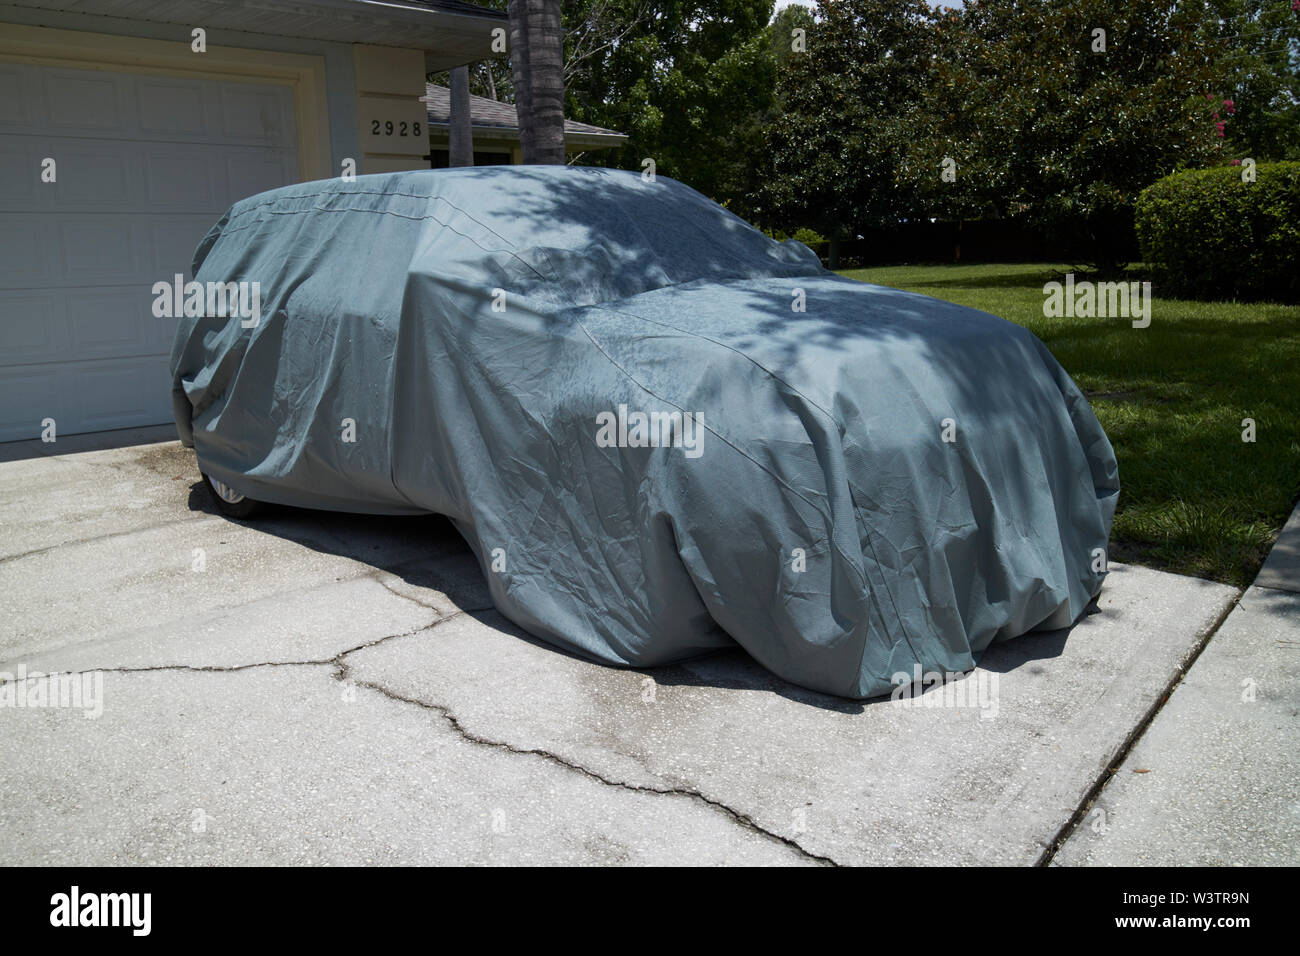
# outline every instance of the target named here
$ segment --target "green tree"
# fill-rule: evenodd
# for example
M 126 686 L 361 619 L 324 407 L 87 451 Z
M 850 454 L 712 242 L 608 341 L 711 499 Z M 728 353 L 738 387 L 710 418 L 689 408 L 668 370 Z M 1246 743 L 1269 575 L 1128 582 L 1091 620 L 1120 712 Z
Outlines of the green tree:
M 768 31 L 770 53 L 778 70 L 785 68 L 791 57 L 806 51 L 807 34 L 812 30 L 815 21 L 812 12 L 806 7 L 793 3 L 776 12 Z
M 744 215 L 750 214 L 749 197 L 757 189 L 764 130 L 773 103 L 774 67 L 768 26 L 774 0 L 566 0 L 566 25 L 583 24 L 581 30 L 569 27 L 570 60 L 566 105 L 569 118 L 625 132 L 630 137 L 623 149 L 586 154 L 581 162 L 640 170 L 644 159 L 653 159 L 657 173 L 677 178 Z
M 567 118 L 621 131 L 630 137 L 624 148 L 577 154 L 570 162 L 641 170 L 643 159 L 653 159 L 658 173 L 679 179 L 746 216 L 753 213 L 748 201 L 761 182 L 765 127 L 771 117 L 775 71 L 769 26 L 774 0 L 562 0 L 564 111 Z M 514 45 L 513 33 L 510 59 L 483 61 L 470 67 L 470 90 L 475 94 L 523 106 L 511 66 L 529 51 Z M 478 0 L 483 5 L 504 10 L 508 0 Z M 447 74 L 437 74 L 431 80 L 446 85 Z
M 1019 216 L 1048 229 L 1080 249 L 1082 256 L 1104 271 L 1116 270 L 1132 228 L 1133 209 L 1139 191 L 1177 168 L 1202 164 L 1213 159 L 1218 143 L 1213 118 L 1221 46 L 1204 28 L 1211 11 L 1202 0 L 981 0 L 946 16 L 938 27 L 940 56 L 919 107 L 925 119 L 911 143 L 899 177 L 914 187 L 932 213 L 955 217 L 977 215 Z M 955 162 L 955 181 L 941 177 L 944 159 Z
M 776 83 L 778 115 L 769 133 L 770 174 L 758 202 L 761 221 L 789 232 L 803 225 L 830 238 L 832 266 L 837 263 L 839 242 L 865 228 L 895 224 L 915 213 L 913 187 L 898 177 L 899 160 L 917 121 L 919 104 L 935 53 L 934 13 L 924 0 L 818 0 L 816 21 L 807 28 L 806 49 L 785 55 Z
M 1287 0 L 1213 0 L 1213 16 L 1206 19 L 1206 28 L 1211 40 L 1223 49 L 1218 61 L 1224 77 L 1216 95 L 1220 94 L 1218 122 L 1225 124 L 1224 158 L 1253 158 L 1257 161 L 1300 159 L 1300 8 Z

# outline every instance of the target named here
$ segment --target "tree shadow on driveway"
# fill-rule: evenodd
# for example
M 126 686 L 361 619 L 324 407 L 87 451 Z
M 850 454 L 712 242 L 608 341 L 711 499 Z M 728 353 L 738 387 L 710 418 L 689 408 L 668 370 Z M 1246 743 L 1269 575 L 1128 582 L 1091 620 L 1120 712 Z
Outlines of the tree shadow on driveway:
M 435 590 L 445 595 L 459 610 L 483 624 L 553 653 L 591 664 L 587 659 L 537 638 L 503 617 L 492 604 L 484 578 L 471 549 L 449 520 L 440 515 L 390 516 L 321 511 L 268 504 L 262 518 L 234 523 L 290 541 L 315 551 L 354 560 L 395 576 L 412 587 Z M 648 676 L 659 686 L 704 687 L 742 691 L 765 691 L 813 707 L 842 714 L 860 714 L 872 705 L 888 705 L 888 696 L 860 702 L 815 692 L 780 679 L 737 646 L 669 665 L 628 669 Z M 1002 673 L 1062 654 L 1070 629 L 1027 635 L 992 646 L 979 659 L 981 669 Z M 191 510 L 219 516 L 202 481 L 190 486 L 188 505 Z M 1100 613 L 1094 600 L 1083 616 Z

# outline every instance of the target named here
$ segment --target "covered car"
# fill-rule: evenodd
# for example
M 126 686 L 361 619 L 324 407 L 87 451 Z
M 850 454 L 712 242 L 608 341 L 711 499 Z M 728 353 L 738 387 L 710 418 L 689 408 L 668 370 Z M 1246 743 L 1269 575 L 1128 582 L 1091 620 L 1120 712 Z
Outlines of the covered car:
M 256 320 L 205 314 L 181 319 L 171 360 L 177 428 L 228 503 L 258 501 L 355 512 L 446 515 L 474 549 L 498 610 L 533 635 L 599 662 L 632 667 L 665 664 L 737 644 L 780 677 L 814 690 L 857 699 L 888 693 L 905 674 L 967 671 L 990 642 L 1072 623 L 1100 590 L 1118 489 L 1116 458 L 1086 399 L 1041 342 L 1026 329 L 981 311 L 833 275 L 804 244 L 775 241 L 681 183 L 622 171 L 573 167 L 492 167 L 388 174 L 299 184 L 238 201 L 205 236 L 192 263 L 196 283 L 257 283 L 261 309 Z

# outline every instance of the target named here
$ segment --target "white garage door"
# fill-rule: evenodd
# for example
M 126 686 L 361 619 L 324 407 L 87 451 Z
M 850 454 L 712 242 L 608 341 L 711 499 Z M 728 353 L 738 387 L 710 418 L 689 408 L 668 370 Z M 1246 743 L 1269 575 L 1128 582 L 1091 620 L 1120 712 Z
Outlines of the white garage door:
M 44 419 L 54 418 L 59 435 L 171 421 L 170 384 L 167 368 L 175 321 L 152 316 L 153 283 L 188 273 L 194 247 L 233 200 L 297 180 L 296 134 L 291 90 L 281 85 L 213 81 L 88 69 L 67 69 L 0 62 L 0 441 L 39 437 Z M 55 183 L 42 182 L 42 163 L 54 159 Z

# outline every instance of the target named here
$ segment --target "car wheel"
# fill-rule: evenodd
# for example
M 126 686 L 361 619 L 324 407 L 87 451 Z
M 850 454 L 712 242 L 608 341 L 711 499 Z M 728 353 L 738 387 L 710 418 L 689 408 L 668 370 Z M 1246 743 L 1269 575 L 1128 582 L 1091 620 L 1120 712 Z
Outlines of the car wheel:
M 217 509 L 225 516 L 231 518 L 244 519 L 252 516 L 260 509 L 260 503 L 248 498 L 226 484 L 203 473 L 203 479 Z

